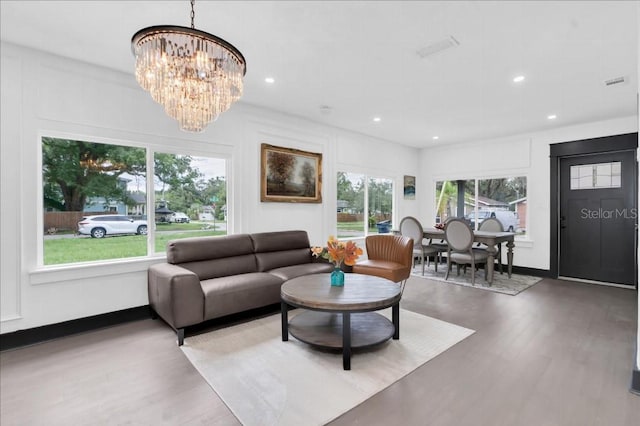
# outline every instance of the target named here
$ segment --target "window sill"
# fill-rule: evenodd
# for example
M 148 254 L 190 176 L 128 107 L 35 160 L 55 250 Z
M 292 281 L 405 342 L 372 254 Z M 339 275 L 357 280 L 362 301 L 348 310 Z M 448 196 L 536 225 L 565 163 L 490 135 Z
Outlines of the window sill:
M 534 240 L 524 237 L 515 237 L 514 240 L 515 248 L 521 247 L 522 248 L 532 248 L 534 245 Z
M 37 285 L 76 280 L 116 275 L 146 271 L 150 265 L 166 261 L 166 257 L 162 255 L 157 257 L 150 257 L 130 259 L 106 260 L 99 263 L 94 262 L 88 263 L 70 265 L 43 267 L 30 272 L 29 279 L 31 285 Z

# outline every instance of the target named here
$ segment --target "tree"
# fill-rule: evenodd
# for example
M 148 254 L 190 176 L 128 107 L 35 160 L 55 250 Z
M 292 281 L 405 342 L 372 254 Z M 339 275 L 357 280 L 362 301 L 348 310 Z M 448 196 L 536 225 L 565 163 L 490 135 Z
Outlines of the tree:
M 267 178 L 278 186 L 281 191 L 285 190 L 286 181 L 289 180 L 295 166 L 296 160 L 294 156 L 288 154 L 275 151 L 270 151 L 267 155 L 268 174 Z
M 308 196 L 313 197 L 315 194 L 315 178 L 314 174 L 315 174 L 313 166 L 308 162 L 304 162 L 301 168 L 299 175 L 302 179 L 304 187 L 304 196 Z
M 126 147 L 122 146 L 44 137 L 42 145 L 43 153 L 43 180 L 45 204 L 65 211 L 83 211 L 88 197 L 99 196 L 109 199 L 119 199 L 126 203 L 126 185 L 122 185 L 120 178 L 125 172 L 131 175 L 143 175 L 145 171 L 145 150 L 141 148 Z
M 191 156 L 186 156 L 162 153 L 155 153 L 154 160 L 154 173 L 161 186 L 161 199 L 165 201 L 165 192 L 169 186 L 173 191 L 186 193 L 196 193 L 195 180 L 202 176 L 198 170 L 194 170 L 191 166 Z

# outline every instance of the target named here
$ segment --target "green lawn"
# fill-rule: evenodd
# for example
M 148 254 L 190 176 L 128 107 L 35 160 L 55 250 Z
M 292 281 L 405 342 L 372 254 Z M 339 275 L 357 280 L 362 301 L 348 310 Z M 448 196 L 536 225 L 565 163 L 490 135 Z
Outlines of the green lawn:
M 44 245 L 44 265 L 52 265 L 91 261 L 146 256 L 146 250 L 147 240 L 146 236 L 136 235 L 129 236 L 116 236 L 97 239 L 86 237 L 62 238 L 45 238 Z M 225 235 L 227 231 L 199 230 L 202 224 L 195 224 L 198 231 L 187 232 L 181 233 L 156 231 L 155 252 L 164 252 L 168 241 L 187 237 Z M 171 227 L 175 226 L 180 230 L 186 230 L 185 226 L 192 224 L 170 224 Z M 169 231 L 169 227 L 161 229 L 163 231 Z

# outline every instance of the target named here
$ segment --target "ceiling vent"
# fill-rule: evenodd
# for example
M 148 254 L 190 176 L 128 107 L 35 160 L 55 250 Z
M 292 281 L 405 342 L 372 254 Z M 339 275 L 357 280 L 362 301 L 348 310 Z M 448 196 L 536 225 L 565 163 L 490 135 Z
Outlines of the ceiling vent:
M 447 49 L 459 46 L 460 43 L 452 36 L 448 36 L 447 38 L 440 40 L 420 49 L 416 52 L 418 56 L 424 59 L 425 58 Z
M 621 84 L 626 82 L 626 80 L 624 76 L 619 76 L 621 77 L 612 78 L 614 79 L 605 80 L 605 86 L 610 86 L 618 84 Z

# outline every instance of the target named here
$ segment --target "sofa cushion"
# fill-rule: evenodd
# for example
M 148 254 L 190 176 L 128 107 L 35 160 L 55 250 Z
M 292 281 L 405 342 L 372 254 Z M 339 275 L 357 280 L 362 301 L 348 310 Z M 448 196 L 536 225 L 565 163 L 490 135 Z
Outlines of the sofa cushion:
M 278 268 L 268 271 L 269 273 L 277 276 L 285 281 L 301 276 L 311 274 L 332 272 L 334 268 L 332 264 L 328 263 L 309 263 L 307 264 L 302 264 Z
M 262 272 L 271 270 L 282 267 L 301 264 L 306 264 L 311 262 L 311 254 L 308 236 L 306 231 L 282 231 L 278 232 L 272 232 L 251 234 L 257 261 L 258 270 Z
M 201 284 L 205 298 L 204 315 L 206 320 L 280 302 L 280 290 L 283 280 L 277 276 L 267 273 L 257 272 L 204 280 Z
M 254 272 L 258 272 L 256 260 L 256 257 L 252 254 L 238 256 L 193 262 L 181 263 L 180 266 L 197 274 L 200 280 L 204 280 L 227 276 Z
M 174 264 L 240 256 L 253 253 L 253 243 L 251 237 L 247 234 L 238 234 L 234 235 L 205 237 L 193 237 L 174 240 L 170 240 L 167 245 L 167 262 Z
M 311 252 L 309 248 L 306 248 L 274 252 L 264 253 L 255 253 L 258 271 L 264 272 L 272 270 L 277 268 L 301 264 L 307 264 L 311 263 Z
M 281 251 L 304 248 L 309 249 L 310 245 L 307 232 L 305 231 L 295 230 L 293 231 L 286 231 L 270 232 L 250 234 L 253 243 L 255 253 Z

